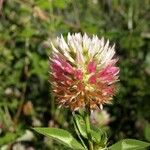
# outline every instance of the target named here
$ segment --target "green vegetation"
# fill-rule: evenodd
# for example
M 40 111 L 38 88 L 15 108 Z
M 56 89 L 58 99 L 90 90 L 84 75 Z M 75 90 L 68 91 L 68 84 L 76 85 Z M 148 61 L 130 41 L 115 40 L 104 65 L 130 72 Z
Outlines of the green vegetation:
M 27 140 L 21 140 L 23 145 L 27 148 L 32 147 L 37 150 L 42 148 L 44 150 L 50 149 L 55 150 L 66 149 L 61 145 L 59 145 L 53 141 L 36 134 L 31 128 L 35 126 L 49 126 L 72 130 L 71 126 L 67 126 L 73 123 L 70 117 L 70 110 L 58 109 L 52 96 L 48 80 L 48 56 L 50 52 L 50 40 L 54 40 L 59 34 L 67 35 L 68 32 L 85 32 L 89 35 L 96 34 L 100 37 L 104 37 L 110 40 L 112 44 L 116 42 L 116 49 L 119 60 L 120 74 L 120 81 L 118 84 L 118 92 L 113 101 L 113 105 L 108 105 L 104 107 L 110 115 L 110 123 L 102 127 L 108 131 L 110 144 L 125 138 L 133 138 L 145 141 L 150 141 L 150 109 L 150 24 L 150 0 L 12 0 L 1 0 L 0 3 L 0 88 L 0 147 L 8 146 L 8 149 L 18 144 L 17 140 L 25 135 L 27 136 Z

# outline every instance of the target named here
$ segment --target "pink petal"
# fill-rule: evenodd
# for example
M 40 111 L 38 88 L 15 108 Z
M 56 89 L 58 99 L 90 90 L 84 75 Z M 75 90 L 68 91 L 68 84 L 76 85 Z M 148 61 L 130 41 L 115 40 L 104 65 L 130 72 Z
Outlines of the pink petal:
M 52 63 L 52 73 L 57 72 L 62 72 L 63 71 L 62 66 L 57 64 L 58 63 Z
M 65 62 L 63 63 L 64 69 L 65 71 L 71 74 L 72 74 L 74 70 L 73 69 L 73 68 L 69 63 Z
M 87 69 L 88 73 L 92 73 L 96 71 L 96 63 L 95 65 L 94 61 L 90 61 L 88 65 L 87 64 Z
M 119 72 L 119 68 L 117 67 L 111 66 L 107 66 L 106 68 L 102 70 L 98 73 L 97 77 L 102 79 L 103 81 L 110 82 L 114 80 L 116 78 L 114 78 Z
M 89 78 L 88 82 L 91 84 L 96 84 L 96 77 L 97 76 L 93 75 Z
M 103 91 L 104 94 L 108 95 L 112 95 L 114 92 L 114 88 L 110 86 L 110 87 L 105 88 Z
M 111 68 L 111 65 L 108 69 L 109 73 L 113 74 L 111 75 L 117 75 L 115 74 L 119 73 L 119 68 L 118 67 L 114 67 L 112 66 Z
M 83 79 L 83 72 L 80 70 L 75 70 L 74 74 L 76 79 L 81 80 Z
M 72 66 L 62 58 L 58 56 L 54 58 L 52 66 L 54 72 L 55 70 L 57 72 L 61 70 L 62 71 L 63 70 L 65 72 L 72 74 L 73 72 L 74 71 Z

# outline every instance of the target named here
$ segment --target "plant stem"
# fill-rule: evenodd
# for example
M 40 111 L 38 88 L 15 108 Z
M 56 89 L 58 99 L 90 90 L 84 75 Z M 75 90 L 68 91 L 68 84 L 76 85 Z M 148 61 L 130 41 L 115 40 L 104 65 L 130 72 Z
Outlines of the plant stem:
M 87 112 L 85 114 L 85 120 L 87 132 L 88 137 L 89 149 L 90 150 L 94 150 L 93 145 L 91 133 L 90 122 L 90 117 L 89 119 L 90 113 L 89 107 L 88 109 L 87 107 Z
M 88 150 L 83 140 L 80 135 L 80 132 L 76 123 L 76 120 L 73 113 L 72 112 L 73 118 L 74 126 L 76 133 L 78 136 L 82 144 L 85 149 L 86 150 Z

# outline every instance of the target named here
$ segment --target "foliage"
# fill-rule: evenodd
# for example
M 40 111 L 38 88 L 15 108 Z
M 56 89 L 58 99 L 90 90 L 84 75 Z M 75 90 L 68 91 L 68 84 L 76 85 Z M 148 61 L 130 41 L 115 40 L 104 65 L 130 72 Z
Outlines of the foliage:
M 111 150 L 136 150 L 146 148 L 148 146 L 150 146 L 150 144 L 149 143 L 136 140 L 130 139 L 125 139 L 123 140 L 122 140 L 113 145 L 108 148 Z
M 120 76 L 120 82 L 118 86 L 118 93 L 114 100 L 114 104 L 103 108 L 110 112 L 111 120 L 107 129 L 109 137 L 110 145 L 116 141 L 126 138 L 133 138 L 150 141 L 148 136 L 149 128 L 147 124 L 150 122 L 150 100 L 149 102 L 150 94 L 149 90 L 150 78 L 150 35 L 149 31 L 150 23 L 150 0 L 110 0 L 44 0 L 1 0 L 0 5 L 0 79 L 0 146 L 8 145 L 13 146 L 19 137 L 24 135 L 26 129 L 36 126 L 46 126 L 57 127 L 72 130 L 67 124 L 73 124 L 70 118 L 70 112 L 67 110 L 59 109 L 55 106 L 54 99 L 49 86 L 48 79 L 48 56 L 50 52 L 50 40 L 53 41 L 56 36 L 61 34 L 65 35 L 69 32 L 87 32 L 89 35 L 96 34 L 101 37 L 109 38 L 112 43 L 116 43 L 116 48 L 119 59 L 119 65 L 121 69 Z M 63 146 L 40 136 L 38 136 L 30 141 L 22 141 L 26 147 L 33 147 L 37 149 L 65 149 Z M 42 145 L 46 142 L 46 146 Z
M 51 137 L 59 141 L 68 147 L 72 148 L 73 149 L 77 149 L 84 150 L 84 148 L 71 134 L 65 130 L 57 128 L 35 128 L 35 131 L 39 131 L 37 132 L 41 133 L 46 136 Z

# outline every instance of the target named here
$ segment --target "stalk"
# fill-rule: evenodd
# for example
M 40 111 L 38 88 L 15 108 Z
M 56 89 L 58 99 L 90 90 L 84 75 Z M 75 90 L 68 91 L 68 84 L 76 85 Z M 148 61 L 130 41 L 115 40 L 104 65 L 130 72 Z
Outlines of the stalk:
M 93 145 L 91 133 L 90 120 L 90 116 L 89 118 L 90 114 L 90 110 L 88 106 L 87 109 L 85 110 L 87 110 L 85 114 L 85 120 L 87 132 L 88 138 L 89 150 L 94 150 Z
M 73 114 L 73 118 L 74 126 L 76 132 L 82 144 L 85 149 L 86 150 L 88 150 L 82 138 L 81 137 L 80 132 L 76 123 L 76 120 L 73 113 L 71 114 Z

